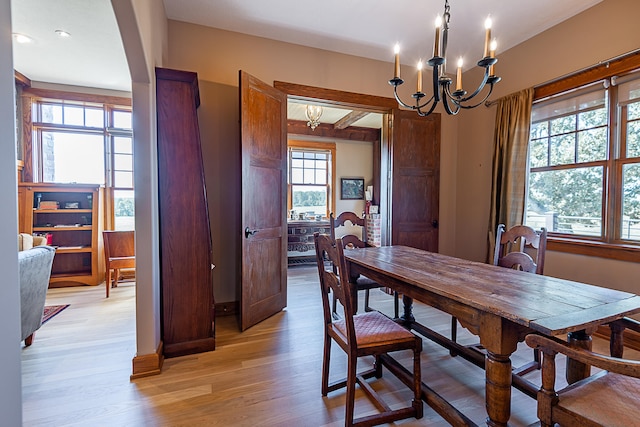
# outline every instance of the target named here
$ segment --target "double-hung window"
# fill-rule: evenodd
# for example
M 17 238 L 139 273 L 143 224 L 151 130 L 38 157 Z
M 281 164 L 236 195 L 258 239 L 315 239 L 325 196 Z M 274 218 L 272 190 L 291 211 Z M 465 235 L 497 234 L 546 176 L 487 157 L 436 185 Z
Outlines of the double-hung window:
M 31 145 L 34 180 L 39 182 L 62 183 L 96 184 L 105 186 L 107 200 L 113 208 L 114 228 L 118 230 L 134 229 L 133 153 L 132 113 L 130 107 L 98 102 L 37 97 L 32 100 L 31 123 L 33 138 Z
M 310 216 L 320 215 L 327 218 L 333 207 L 333 184 L 335 153 L 335 144 L 323 143 L 314 143 L 295 141 L 289 141 L 288 154 L 288 206 L 290 210 Z
M 552 239 L 595 245 L 631 246 L 640 244 L 640 76 L 636 73 L 624 77 L 610 78 L 533 103 L 529 153 L 529 176 L 525 223 L 534 227 L 546 227 Z

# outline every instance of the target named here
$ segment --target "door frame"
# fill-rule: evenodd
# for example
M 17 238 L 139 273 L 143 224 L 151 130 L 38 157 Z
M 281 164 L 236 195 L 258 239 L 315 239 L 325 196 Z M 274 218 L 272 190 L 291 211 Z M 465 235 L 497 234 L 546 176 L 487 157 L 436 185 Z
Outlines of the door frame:
M 390 171 L 390 161 L 387 150 L 381 150 L 388 145 L 390 136 L 389 127 L 389 117 L 393 110 L 398 108 L 397 101 L 393 98 L 363 94 L 279 81 L 273 81 L 273 87 L 285 93 L 288 99 L 317 102 L 338 107 L 364 110 L 385 115 L 382 128 L 381 139 L 374 147 L 373 181 L 374 193 L 374 199 L 379 201 L 380 206 L 388 206 L 380 211 L 382 224 L 387 224 L 389 212 L 388 193 L 388 179 L 382 180 L 382 171 Z M 382 229 L 382 245 L 390 244 L 390 230 L 387 226 Z

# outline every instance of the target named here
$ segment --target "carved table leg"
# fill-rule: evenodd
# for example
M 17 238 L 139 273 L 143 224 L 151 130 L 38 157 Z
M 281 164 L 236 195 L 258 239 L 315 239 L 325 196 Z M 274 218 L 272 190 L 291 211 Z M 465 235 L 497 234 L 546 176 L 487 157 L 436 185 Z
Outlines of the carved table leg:
M 510 417 L 511 401 L 512 367 L 510 356 L 517 348 L 518 339 L 527 331 L 519 326 L 504 319 L 499 316 L 487 313 L 482 313 L 479 332 L 481 345 L 488 351 L 485 360 L 485 392 L 486 408 L 488 416 L 487 421 L 487 426 L 506 426 Z
M 406 327 L 410 327 L 413 322 L 415 322 L 415 318 L 412 313 L 412 309 L 413 299 L 403 294 L 403 313 L 400 317 L 401 323 L 405 325 Z
M 509 355 L 499 355 L 488 351 L 485 362 L 486 378 L 486 408 L 488 416 L 487 421 L 487 426 L 506 426 L 510 416 L 511 388 L 511 380 L 512 364 Z
M 566 379 L 569 385 L 589 376 L 591 366 L 574 360 L 570 358 L 567 358 L 566 363 Z M 588 349 L 586 350 L 591 350 L 592 346 L 592 340 L 590 335 L 584 330 L 568 333 L 568 343 L 570 347 Z

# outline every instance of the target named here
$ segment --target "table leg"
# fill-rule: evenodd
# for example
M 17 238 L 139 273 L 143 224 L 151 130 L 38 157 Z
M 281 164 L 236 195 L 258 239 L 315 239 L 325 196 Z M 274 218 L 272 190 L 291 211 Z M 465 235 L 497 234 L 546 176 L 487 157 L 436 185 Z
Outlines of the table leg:
M 493 314 L 483 313 L 480 320 L 479 329 L 480 341 L 487 351 L 485 359 L 485 403 L 488 416 L 486 421 L 488 426 L 495 427 L 495 426 L 506 427 L 510 417 L 512 376 L 512 364 L 509 356 L 517 349 L 518 338 L 526 332 L 522 327 Z
M 570 358 L 567 358 L 566 363 L 566 374 L 565 376 L 568 384 L 572 384 L 589 376 L 590 374 L 590 365 L 579 362 Z M 573 332 L 568 333 L 568 343 L 570 347 L 588 349 L 586 350 L 591 350 L 592 346 L 592 340 L 590 335 L 584 330 Z
M 413 299 L 403 294 L 403 315 L 400 316 L 400 319 L 405 326 L 409 327 L 415 322 L 415 318 L 412 313 Z
M 613 322 L 609 324 L 611 330 L 610 343 L 610 354 L 612 357 L 623 358 L 624 342 L 624 334 L 625 326 L 617 322 Z
M 486 378 L 485 394 L 486 392 L 486 408 L 488 416 L 486 421 L 488 426 L 506 426 L 510 416 L 511 388 L 511 379 L 512 365 L 509 355 L 499 355 L 488 351 L 485 362 Z
M 352 287 L 353 291 L 351 297 L 352 295 L 352 305 L 354 313 L 355 314 L 357 314 L 358 310 L 358 299 L 357 280 L 359 276 L 360 275 L 356 275 L 354 276 L 350 276 L 350 282 L 353 286 Z

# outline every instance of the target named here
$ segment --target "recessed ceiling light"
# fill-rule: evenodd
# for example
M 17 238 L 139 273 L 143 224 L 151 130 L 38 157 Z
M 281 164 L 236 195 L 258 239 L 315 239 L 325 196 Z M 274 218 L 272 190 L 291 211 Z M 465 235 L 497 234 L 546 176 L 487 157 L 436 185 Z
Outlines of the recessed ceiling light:
M 34 42 L 32 41 L 34 40 L 30 37 L 26 35 L 17 33 L 13 33 L 13 37 L 16 42 L 23 44 Z
M 58 36 L 62 38 L 66 38 L 71 37 L 71 34 L 63 30 L 55 30 L 55 32 Z

